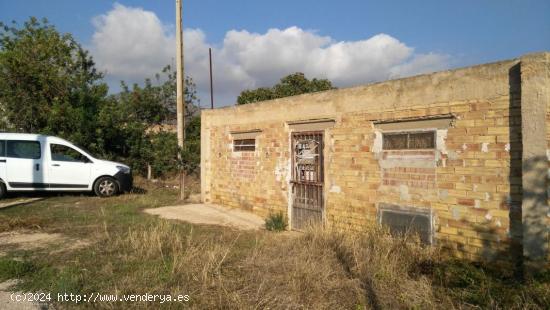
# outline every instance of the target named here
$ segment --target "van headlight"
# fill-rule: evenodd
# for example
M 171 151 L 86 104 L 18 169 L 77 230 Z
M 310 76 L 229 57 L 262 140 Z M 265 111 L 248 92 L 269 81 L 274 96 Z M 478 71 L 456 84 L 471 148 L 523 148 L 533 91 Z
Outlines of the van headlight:
M 117 169 L 121 172 L 126 174 L 130 174 L 131 169 L 129 167 L 125 166 L 116 166 Z

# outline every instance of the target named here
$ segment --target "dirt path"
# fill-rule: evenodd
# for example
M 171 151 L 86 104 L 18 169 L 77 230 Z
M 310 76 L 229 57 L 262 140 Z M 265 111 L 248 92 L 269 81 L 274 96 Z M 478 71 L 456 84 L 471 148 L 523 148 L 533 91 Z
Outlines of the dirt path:
M 19 301 L 11 300 L 16 298 L 14 294 L 18 294 L 21 292 L 12 292 L 11 286 L 12 287 L 17 284 L 17 280 L 9 280 L 4 282 L 0 283 L 0 309 L 21 310 L 47 309 L 51 309 L 47 305 L 34 302 L 26 301 Z
M 19 205 L 22 205 L 41 200 L 45 198 L 23 198 L 21 199 L 12 200 L 8 202 L 1 202 L 0 205 L 0 209 L 12 207 Z
M 18 231 L 11 231 L 0 233 L 0 256 L 5 255 L 10 249 L 25 250 L 45 249 L 49 247 L 54 248 L 51 252 L 55 252 L 72 250 L 87 246 L 89 243 L 86 241 L 73 239 L 61 234 L 55 233 L 51 234 L 51 233 L 38 232 L 25 230 L 20 230 Z
M 263 229 L 264 225 L 264 220 L 258 216 L 242 210 L 225 208 L 217 205 L 207 204 L 189 204 L 185 205 L 164 207 L 148 209 L 143 211 L 149 214 L 158 215 L 162 218 L 180 220 L 196 224 L 203 224 L 228 226 L 244 230 L 252 230 Z

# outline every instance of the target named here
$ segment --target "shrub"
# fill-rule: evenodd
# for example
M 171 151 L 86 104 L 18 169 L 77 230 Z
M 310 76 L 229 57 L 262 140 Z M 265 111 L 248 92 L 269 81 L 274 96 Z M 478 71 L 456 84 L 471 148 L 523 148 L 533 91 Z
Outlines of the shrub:
M 281 213 L 283 212 L 281 212 L 274 214 L 270 214 L 265 220 L 265 226 L 266 230 L 271 231 L 282 231 L 286 230 L 287 226 L 287 221 L 286 217 Z

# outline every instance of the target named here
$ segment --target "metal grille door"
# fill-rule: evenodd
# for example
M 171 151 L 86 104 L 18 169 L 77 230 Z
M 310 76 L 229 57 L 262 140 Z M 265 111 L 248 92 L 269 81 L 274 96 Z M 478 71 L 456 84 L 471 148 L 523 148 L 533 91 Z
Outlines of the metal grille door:
M 292 134 L 292 165 L 293 169 L 292 178 L 293 187 L 292 222 L 292 228 L 299 230 L 306 228 L 309 225 L 314 225 L 322 223 L 323 211 L 323 132 L 301 132 Z

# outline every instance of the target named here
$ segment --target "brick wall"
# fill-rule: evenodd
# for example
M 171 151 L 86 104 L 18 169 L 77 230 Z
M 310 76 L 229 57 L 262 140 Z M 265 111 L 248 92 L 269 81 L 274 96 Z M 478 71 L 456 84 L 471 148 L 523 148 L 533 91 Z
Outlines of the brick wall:
M 288 138 L 281 124 L 264 124 L 252 123 L 245 126 L 229 126 L 210 131 L 210 141 L 213 141 L 212 150 L 211 165 L 216 168 L 212 171 L 211 191 L 212 195 L 211 201 L 231 207 L 237 207 L 253 211 L 263 217 L 273 212 L 287 212 L 287 195 L 288 183 L 286 178 L 288 166 L 283 158 L 289 158 Z M 258 128 L 263 128 L 262 132 L 256 139 L 256 151 L 234 152 L 231 131 L 240 131 Z
M 364 86 L 280 99 L 268 102 L 202 112 L 202 184 L 204 201 L 251 210 L 264 217 L 273 212 L 289 212 L 291 200 L 291 172 L 290 121 L 329 118 L 336 122 L 325 130 L 324 166 L 325 170 L 324 190 L 325 200 L 324 216 L 326 224 L 340 229 L 360 230 L 370 225 L 377 225 L 380 203 L 427 210 L 433 214 L 434 241 L 460 256 L 475 259 L 509 254 L 516 228 L 521 225 L 522 178 L 521 101 L 520 81 L 513 78 L 512 73 L 519 59 Z M 381 131 L 376 124 L 381 121 L 424 119 L 443 115 L 451 116 L 452 120 L 448 128 L 437 128 L 436 148 L 432 150 L 382 150 L 380 144 Z M 252 152 L 233 152 L 231 131 L 261 130 L 256 139 L 256 150 Z M 547 118 L 550 125 L 550 112 Z
M 392 204 L 433 209 L 436 241 L 452 249 L 457 250 L 457 254 L 472 257 L 481 254 L 490 255 L 509 246 L 509 208 L 518 189 L 516 184 L 521 181 L 517 175 L 518 171 L 510 171 L 511 156 L 521 156 L 510 152 L 510 142 L 520 137 L 511 137 L 508 125 L 518 117 L 516 105 L 510 109 L 509 96 L 505 95 L 489 101 L 472 101 L 443 103 L 438 107 L 415 109 L 405 109 L 384 114 L 385 119 L 398 119 L 412 115 L 424 115 L 453 114 L 455 120 L 447 131 L 444 145 L 440 145 L 437 151 L 382 151 L 378 159 L 376 152 L 363 152 L 357 146 L 373 147 L 375 138 L 373 120 L 382 119 L 380 113 L 353 113 L 342 118 L 342 122 L 331 131 L 331 149 L 338 150 L 338 156 L 334 154 L 328 168 L 330 183 L 339 188 L 339 192 L 329 192 L 326 211 L 330 223 L 340 228 L 360 229 L 376 220 L 378 202 L 383 202 Z M 404 164 L 393 168 L 380 168 L 380 162 L 391 157 L 401 159 Z M 407 163 L 417 163 L 426 162 L 426 167 L 419 168 L 407 167 Z M 428 167 L 430 162 L 434 168 Z

